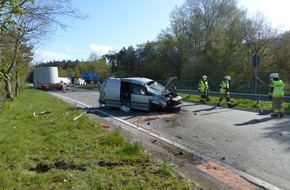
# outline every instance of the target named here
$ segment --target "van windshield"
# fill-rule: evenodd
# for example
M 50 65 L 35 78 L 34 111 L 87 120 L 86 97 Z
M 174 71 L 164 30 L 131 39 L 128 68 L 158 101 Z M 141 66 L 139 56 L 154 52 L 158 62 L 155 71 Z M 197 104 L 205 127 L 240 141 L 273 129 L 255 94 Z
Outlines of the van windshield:
M 153 93 L 157 95 L 160 95 L 163 91 L 164 90 L 164 86 L 162 86 L 162 85 L 155 81 L 151 81 L 145 84 L 149 87 L 149 90 Z

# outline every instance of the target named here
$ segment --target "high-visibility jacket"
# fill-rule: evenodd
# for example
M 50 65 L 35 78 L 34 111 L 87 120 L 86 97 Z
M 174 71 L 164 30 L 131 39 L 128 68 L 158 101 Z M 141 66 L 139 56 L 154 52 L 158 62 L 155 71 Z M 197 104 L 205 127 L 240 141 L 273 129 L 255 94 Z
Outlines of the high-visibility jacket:
M 273 80 L 270 86 L 270 90 L 269 95 L 271 95 L 273 97 L 284 97 L 284 84 L 282 80 Z
M 200 81 L 198 89 L 201 93 L 202 92 L 208 91 L 209 88 L 208 83 L 207 81 L 201 80 Z
M 222 94 L 226 94 L 226 92 L 228 92 L 230 87 L 229 84 L 229 82 L 223 81 L 222 81 L 220 85 L 220 93 Z

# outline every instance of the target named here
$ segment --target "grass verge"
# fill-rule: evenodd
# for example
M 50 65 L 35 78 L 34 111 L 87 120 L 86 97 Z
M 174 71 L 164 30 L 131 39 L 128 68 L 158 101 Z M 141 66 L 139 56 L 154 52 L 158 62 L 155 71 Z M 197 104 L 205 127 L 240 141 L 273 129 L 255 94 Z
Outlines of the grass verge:
M 255 100 L 241 99 L 231 98 L 231 103 L 236 106 L 234 107 L 237 108 L 247 110 L 257 111 L 262 110 L 271 110 L 272 104 L 272 102 L 270 101 L 258 101 L 258 102 Z M 182 93 L 178 94 L 183 98 L 184 101 L 190 102 L 199 103 L 200 97 L 199 95 L 187 94 Z M 217 105 L 219 98 L 218 96 L 210 96 L 211 101 L 206 103 L 209 105 Z M 283 105 L 285 110 L 285 114 L 289 115 L 290 113 L 290 104 L 284 102 Z M 222 102 L 222 106 L 227 106 L 227 105 L 225 98 Z
M 1 123 L 0 132 L 0 148 L 1 152 L 0 163 L 0 187 L 3 189 L 74 189 L 133 189 L 198 189 L 194 184 L 176 173 L 165 163 L 158 162 L 142 149 L 138 144 L 129 142 L 116 132 L 110 132 L 101 127 L 100 123 L 94 121 L 85 115 L 74 121 L 73 118 L 79 115 L 81 111 L 42 91 L 30 88 L 27 88 L 22 91 L 21 95 L 10 102 L 5 102 L 4 107 L 0 107 L 0 119 Z

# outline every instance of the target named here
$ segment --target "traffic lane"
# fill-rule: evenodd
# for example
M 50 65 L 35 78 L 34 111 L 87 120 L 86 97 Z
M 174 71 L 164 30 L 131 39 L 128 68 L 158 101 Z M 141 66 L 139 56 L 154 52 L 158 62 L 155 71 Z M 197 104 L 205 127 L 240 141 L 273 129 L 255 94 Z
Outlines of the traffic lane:
M 258 113 L 226 108 L 195 104 L 185 104 L 180 113 L 166 117 L 144 122 L 140 119 L 137 121 L 133 119 L 131 122 L 162 135 L 169 139 L 196 151 L 206 156 L 222 162 L 232 167 L 245 172 L 262 180 L 281 188 L 286 189 L 290 188 L 289 162 L 290 158 L 290 141 L 289 116 L 277 119 L 271 118 L 270 115 L 259 115 Z
M 68 87 L 68 90 L 64 91 L 48 91 L 48 93 L 56 94 L 57 95 L 71 99 L 71 101 L 74 101 L 82 103 L 86 105 L 88 105 L 88 107 L 99 107 L 98 98 L 99 100 L 99 92 L 98 90 L 94 90 L 82 89 L 78 88 Z
M 170 114 L 163 112 L 153 112 L 149 113 L 145 112 L 133 111 L 127 113 L 116 110 L 106 110 L 103 108 L 97 108 L 103 110 L 114 116 L 150 130 L 159 133 L 168 138 L 214 159 L 219 160 L 233 167 L 246 172 L 269 183 L 274 184 L 285 189 L 290 186 L 286 179 L 289 179 L 289 175 L 284 171 L 288 171 L 289 166 L 286 160 L 290 160 L 287 151 L 289 147 L 288 131 L 285 125 L 290 120 L 285 117 L 279 120 L 275 120 L 269 119 L 269 115 L 265 115 L 261 116 L 254 112 L 248 112 L 232 109 L 222 108 L 211 106 L 188 103 L 184 102 L 180 113 Z M 76 91 L 60 92 L 55 93 L 84 103 L 90 107 L 98 107 L 97 98 L 98 100 L 98 91 L 87 90 L 83 89 L 77 89 Z M 277 138 L 276 132 L 283 132 Z M 281 161 L 281 164 L 277 164 L 276 160 Z M 285 139 L 283 141 L 280 136 Z

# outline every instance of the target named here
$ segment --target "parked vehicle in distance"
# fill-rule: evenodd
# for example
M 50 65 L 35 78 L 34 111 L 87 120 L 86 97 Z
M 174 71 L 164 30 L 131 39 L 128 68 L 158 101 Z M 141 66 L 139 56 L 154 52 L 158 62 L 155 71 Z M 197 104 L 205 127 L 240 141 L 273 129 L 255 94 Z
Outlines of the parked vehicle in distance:
M 62 90 L 63 88 L 64 83 L 63 85 L 62 83 L 50 84 L 45 83 L 41 85 L 41 89 L 45 91 L 58 90 Z
M 130 77 L 128 78 L 109 78 L 103 82 L 100 89 L 100 93 L 99 102 L 100 106 L 104 106 L 108 109 L 113 108 L 111 107 L 119 108 L 124 111 L 128 111 L 132 109 L 147 111 L 152 111 L 156 109 L 162 109 L 166 111 L 171 112 L 179 111 L 183 102 L 182 97 L 178 95 L 175 91 L 175 86 L 176 78 L 172 77 L 169 81 L 165 87 L 154 80 L 142 77 Z

